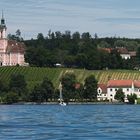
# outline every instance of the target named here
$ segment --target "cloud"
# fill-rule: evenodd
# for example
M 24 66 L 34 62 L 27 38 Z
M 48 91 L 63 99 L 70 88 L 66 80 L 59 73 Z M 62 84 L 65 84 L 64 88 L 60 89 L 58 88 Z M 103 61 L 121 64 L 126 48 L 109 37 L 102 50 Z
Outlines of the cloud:
M 59 31 L 71 30 L 72 32 L 76 31 L 83 32 L 89 31 L 92 34 L 97 33 L 103 36 L 111 36 L 116 34 L 128 37 L 135 36 L 140 36 L 140 33 L 136 30 L 140 30 L 139 29 L 138 25 L 140 21 L 140 9 L 139 11 L 140 0 L 82 0 L 38 0 L 13 0 L 15 1 L 7 0 L 0 0 L 0 9 L 4 11 L 8 28 L 8 32 L 14 33 L 19 27 L 23 32 L 23 34 L 27 34 L 27 38 L 31 38 L 35 36 L 40 32 L 46 34 L 49 29 L 53 31 Z
M 95 20 L 101 22 L 115 23 L 123 24 L 130 23 L 138 23 L 139 25 L 140 21 L 140 18 L 139 17 L 137 18 L 129 17 L 131 18 L 99 18 Z

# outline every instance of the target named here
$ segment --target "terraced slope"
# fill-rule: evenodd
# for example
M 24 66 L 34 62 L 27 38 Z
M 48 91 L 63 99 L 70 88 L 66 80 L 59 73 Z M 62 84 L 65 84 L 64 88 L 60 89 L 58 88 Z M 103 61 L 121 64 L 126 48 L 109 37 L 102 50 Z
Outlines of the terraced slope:
M 108 79 L 125 79 L 140 80 L 140 72 L 138 71 L 120 70 L 110 70 L 104 71 L 106 70 L 100 71 L 102 70 L 98 71 L 90 71 L 82 69 L 76 69 L 58 68 L 48 68 L 30 67 L 0 67 L 0 79 L 5 80 L 3 81 L 8 82 L 10 78 L 10 75 L 14 73 L 20 73 L 24 75 L 26 80 L 27 80 L 28 86 L 29 87 L 31 88 L 36 84 L 41 82 L 45 76 L 48 76 L 49 79 L 52 80 L 52 81 L 56 88 L 58 86 L 60 77 L 64 74 L 68 72 L 71 72 L 75 74 L 79 82 L 84 83 L 84 79 L 88 76 L 92 74 L 96 77 L 99 83 L 107 83 Z

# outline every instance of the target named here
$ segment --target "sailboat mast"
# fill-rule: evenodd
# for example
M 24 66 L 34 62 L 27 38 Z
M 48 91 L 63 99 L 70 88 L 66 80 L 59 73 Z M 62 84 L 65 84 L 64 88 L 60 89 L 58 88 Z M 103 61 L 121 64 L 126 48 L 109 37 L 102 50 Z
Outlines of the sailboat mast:
M 60 96 L 60 101 L 64 100 L 63 99 L 62 94 L 62 86 L 61 82 L 59 86 Z

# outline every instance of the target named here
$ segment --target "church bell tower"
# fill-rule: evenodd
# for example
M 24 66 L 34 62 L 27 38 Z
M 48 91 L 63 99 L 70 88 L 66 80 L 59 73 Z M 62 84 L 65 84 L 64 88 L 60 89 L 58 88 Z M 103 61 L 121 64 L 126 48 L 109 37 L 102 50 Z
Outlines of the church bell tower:
M 4 16 L 2 11 L 2 15 L 0 27 L 0 39 L 5 39 L 6 37 L 6 33 L 7 27 L 6 26 Z

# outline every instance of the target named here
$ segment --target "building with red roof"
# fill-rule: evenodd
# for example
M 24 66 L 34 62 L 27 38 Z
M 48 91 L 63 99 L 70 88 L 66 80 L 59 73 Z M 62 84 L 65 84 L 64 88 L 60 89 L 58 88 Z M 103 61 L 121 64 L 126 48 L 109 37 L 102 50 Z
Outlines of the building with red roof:
M 127 97 L 127 96 L 132 94 L 136 94 L 139 99 L 140 97 L 140 81 L 132 80 L 111 80 L 109 82 L 108 80 L 107 89 L 108 100 L 111 101 L 115 101 L 115 96 L 118 89 L 122 89 L 123 93 L 124 91 L 125 97 L 125 102 L 128 102 Z
M 125 59 L 126 60 L 131 58 L 131 56 L 129 52 L 126 48 L 122 47 L 118 47 L 120 48 L 116 48 L 118 52 L 122 58 L 123 59 Z
M 98 93 L 97 96 L 97 100 L 100 101 L 107 100 L 107 85 L 105 84 L 98 84 L 97 93 Z
M 19 65 L 24 66 L 28 64 L 26 63 L 25 62 L 24 58 L 25 50 L 25 44 L 21 42 L 18 42 L 14 40 L 8 40 L 6 36 L 6 32 L 7 28 L 5 22 L 5 20 L 2 14 L 2 17 L 0 27 L 0 66 L 13 66 L 18 64 Z
M 107 84 L 108 85 L 100 84 L 98 86 L 97 92 L 98 94 L 97 99 L 100 100 L 106 100 L 106 99 L 110 101 L 111 102 L 116 101 L 115 98 L 116 93 L 118 89 L 122 89 L 123 93 L 124 91 L 125 97 L 124 101 L 127 102 L 128 102 L 127 97 L 127 96 L 132 94 L 136 94 L 139 99 L 140 97 L 140 81 L 134 80 L 109 80 Z

